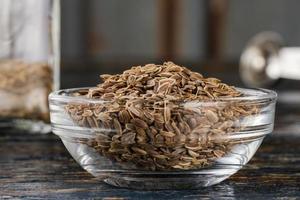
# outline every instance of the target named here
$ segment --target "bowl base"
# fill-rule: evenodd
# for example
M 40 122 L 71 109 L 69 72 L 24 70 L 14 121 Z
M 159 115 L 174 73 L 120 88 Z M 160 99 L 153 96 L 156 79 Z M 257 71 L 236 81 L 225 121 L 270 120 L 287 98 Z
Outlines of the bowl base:
M 131 174 L 127 176 L 125 175 L 114 175 L 110 174 L 110 176 L 103 179 L 104 182 L 110 185 L 123 188 L 135 189 L 140 190 L 164 190 L 173 189 L 171 190 L 195 189 L 209 186 L 217 184 L 226 179 L 235 172 L 224 175 L 220 175 L 218 176 L 214 174 L 209 175 L 207 174 L 183 174 L 179 175 L 179 174 L 174 177 L 174 175 L 154 175 L 156 176 L 151 175 L 151 177 L 146 175 L 135 175 Z

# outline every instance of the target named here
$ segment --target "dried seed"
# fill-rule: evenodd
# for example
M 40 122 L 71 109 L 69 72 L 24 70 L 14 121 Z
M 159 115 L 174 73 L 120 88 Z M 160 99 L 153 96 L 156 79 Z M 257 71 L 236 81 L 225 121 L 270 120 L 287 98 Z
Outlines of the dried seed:
M 164 77 L 170 77 L 174 74 L 167 72 L 163 72 L 159 74 L 159 76 Z
M 118 120 L 115 118 L 114 117 L 113 124 L 114 122 L 114 127 L 116 130 L 117 134 L 121 134 L 122 132 L 122 127 Z
M 98 127 L 98 124 L 94 117 L 86 117 L 87 121 L 89 125 L 89 127 L 96 128 L 94 127 Z
M 183 156 L 179 158 L 182 159 L 180 160 L 191 162 L 194 158 L 193 157 Z
M 127 108 L 129 109 L 128 110 L 131 115 L 134 116 L 134 115 L 140 118 L 143 118 L 143 111 L 141 109 L 137 108 L 133 107 L 135 106 L 131 106 Z
M 154 73 L 160 70 L 160 68 L 153 64 L 148 64 L 144 66 L 143 71 L 146 73 Z
M 174 131 L 177 135 L 180 135 L 181 133 L 175 122 L 173 121 L 171 124 Z
M 175 134 L 171 132 L 163 131 L 161 129 L 160 133 L 162 136 L 167 137 L 173 137 L 177 134 Z
M 171 132 L 175 132 L 171 123 L 165 123 L 165 127 L 167 130 L 167 131 Z
M 179 162 L 178 165 L 185 167 L 192 165 L 191 164 L 191 162 Z
M 155 114 L 154 115 L 154 121 L 158 123 L 163 124 L 164 123 L 164 119 L 163 115 L 157 113 Z
M 84 110 L 83 114 L 81 115 L 84 117 L 89 117 L 93 115 L 93 112 L 90 110 Z
M 114 98 L 115 96 L 115 94 L 113 93 L 106 93 L 104 94 L 100 97 L 104 100 L 110 100 Z
M 131 118 L 128 112 L 129 111 L 123 110 L 121 110 L 118 115 L 119 115 L 119 118 L 120 122 L 125 124 L 126 123 L 130 122 L 130 118 Z
M 169 159 L 169 157 L 165 155 L 160 154 L 156 154 L 152 156 L 159 159 Z
M 136 133 L 132 132 L 128 132 L 130 133 L 126 133 L 121 136 L 121 143 L 124 145 L 128 145 L 133 144 L 135 143 L 135 139 Z
M 177 169 L 184 169 L 184 167 L 180 165 L 175 165 L 173 166 L 172 167 L 172 168 Z
M 150 112 L 146 110 L 145 109 L 144 114 L 145 118 L 149 121 L 150 125 L 154 120 L 154 117 L 151 112 Z
M 153 79 L 149 80 L 148 79 L 146 87 L 149 88 L 154 87 L 156 84 L 155 80 Z
M 235 145 L 228 141 L 227 136 L 241 129 L 240 119 L 261 112 L 258 107 L 244 102 L 215 105 L 210 105 L 211 100 L 216 100 L 223 97 L 236 97 L 242 95 L 238 90 L 221 82 L 214 78 L 205 78 L 200 74 L 166 61 L 163 65 L 150 64 L 145 66 L 136 66 L 118 75 L 102 75 L 104 82 L 93 88 L 74 94 L 74 96 L 83 96 L 94 99 L 108 99 L 108 102 L 87 104 L 71 103 L 65 107 L 68 114 L 78 126 L 91 127 L 101 127 L 101 133 L 95 131 L 95 138 L 89 139 L 80 139 L 81 142 L 93 148 L 101 155 L 122 165 L 147 170 L 181 170 L 198 169 L 212 164 L 217 159 L 225 155 Z
M 210 110 L 206 110 L 205 113 L 207 117 L 211 122 L 215 123 L 219 121 L 219 119 L 216 113 Z
M 213 152 L 216 157 L 219 158 L 223 156 L 225 152 L 224 152 L 220 150 L 214 150 Z
M 194 151 L 190 150 L 188 150 L 188 154 L 193 157 L 195 157 L 195 158 L 199 156 L 199 154 Z
M 202 149 L 202 146 L 197 144 L 192 145 L 194 144 L 188 144 L 188 143 L 184 145 L 186 149 L 187 148 L 189 150 L 197 151 Z
M 165 105 L 164 110 L 164 118 L 165 122 L 169 122 L 171 118 L 171 112 L 170 108 Z
M 164 137 L 162 135 L 158 134 L 155 136 L 155 144 L 159 145 L 163 145 L 164 143 Z
M 137 143 L 142 144 L 147 142 L 147 139 L 148 141 L 147 135 L 144 129 L 140 128 L 137 129 L 137 133 L 136 140 L 137 138 Z
M 135 125 L 136 127 L 144 129 L 147 129 L 148 127 L 147 123 L 140 119 L 136 118 L 135 118 L 131 120 L 131 123 Z
M 166 83 L 159 84 L 158 88 L 157 89 L 157 93 L 167 93 L 167 91 L 171 85 L 169 82 L 164 82 Z
M 134 75 L 130 75 L 127 80 L 127 85 L 134 85 L 136 81 L 136 77 Z
M 135 128 L 134 124 L 130 123 L 126 123 L 128 124 L 125 124 L 125 128 L 128 130 L 135 130 Z
M 96 115 L 96 118 L 100 120 L 100 121 L 107 122 L 111 120 L 111 118 L 109 114 L 107 113 L 101 112 L 103 113 L 98 113 L 100 114 Z
M 193 133 L 195 133 L 199 135 L 203 135 L 207 134 L 210 130 L 210 128 L 204 127 L 198 127 L 200 128 L 196 127 L 193 131 Z
M 140 148 L 136 147 L 131 147 L 132 150 L 137 153 L 143 155 L 147 155 L 147 152 Z
M 208 163 L 207 159 L 196 159 L 191 162 L 195 165 L 203 165 L 204 166 L 208 164 Z
M 101 77 L 100 78 L 104 81 L 105 81 L 113 76 L 109 74 L 103 74 L 99 76 Z
M 190 76 L 191 80 L 198 80 L 201 79 L 199 80 L 203 79 L 203 76 L 200 74 L 196 72 L 192 73 Z
M 187 122 L 190 128 L 193 129 L 197 126 L 197 121 L 193 118 L 189 118 Z
M 179 72 L 183 71 L 182 67 L 175 65 L 170 66 L 167 70 L 169 72 Z

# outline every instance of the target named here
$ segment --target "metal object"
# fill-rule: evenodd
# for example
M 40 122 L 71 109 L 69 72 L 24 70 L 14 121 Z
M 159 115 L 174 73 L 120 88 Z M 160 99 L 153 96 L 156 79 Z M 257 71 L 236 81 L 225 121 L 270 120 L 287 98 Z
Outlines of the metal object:
M 240 75 L 244 83 L 249 86 L 254 87 L 265 87 L 272 86 L 275 82 L 281 78 L 297 80 L 300 80 L 300 47 L 284 47 L 283 45 L 284 43 L 282 37 L 278 34 L 274 32 L 263 32 L 258 34 L 251 39 L 243 52 L 241 56 L 240 63 Z

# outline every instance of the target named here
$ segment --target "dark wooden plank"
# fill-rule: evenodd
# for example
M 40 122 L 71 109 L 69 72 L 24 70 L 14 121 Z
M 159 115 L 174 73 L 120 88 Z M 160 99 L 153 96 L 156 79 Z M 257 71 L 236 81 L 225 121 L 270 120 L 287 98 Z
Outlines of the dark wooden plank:
M 105 184 L 98 181 L 82 169 L 70 156 L 56 135 L 28 135 L 23 133 L 11 134 L 0 132 L 0 199 L 11 199 L 15 198 L 36 199 L 97 199 L 117 197 L 123 199 L 197 199 L 201 198 L 222 199 L 263 199 L 286 198 L 296 199 L 300 197 L 300 129 L 290 129 L 285 120 L 288 116 L 285 111 L 289 111 L 289 109 L 284 109 L 279 106 L 277 124 L 279 124 L 274 134 L 267 137 L 255 156 L 247 166 L 229 179 L 215 186 L 196 190 L 190 190 L 174 191 L 170 190 L 158 191 L 138 191 L 116 188 Z M 297 118 L 295 116 L 292 124 L 298 123 Z

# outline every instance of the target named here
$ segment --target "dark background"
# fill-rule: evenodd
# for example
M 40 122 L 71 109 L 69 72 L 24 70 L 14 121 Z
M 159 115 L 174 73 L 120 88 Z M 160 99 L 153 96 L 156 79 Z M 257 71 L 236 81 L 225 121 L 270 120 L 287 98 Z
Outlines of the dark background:
M 299 14 L 300 1 L 294 0 L 183 0 L 62 0 L 62 23 L 61 27 L 62 45 L 62 87 L 74 87 L 95 85 L 98 80 L 98 74 L 105 73 L 118 73 L 131 66 L 149 63 L 161 63 L 168 60 L 187 66 L 206 75 L 216 76 L 232 84 L 241 84 L 238 75 L 238 63 L 241 52 L 250 38 L 261 31 L 270 30 L 280 33 L 288 45 L 295 46 L 300 45 L 300 33 Z M 70 81 L 63 78 L 71 75 L 79 77 Z M 88 74 L 83 77 L 83 73 Z

